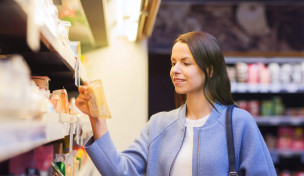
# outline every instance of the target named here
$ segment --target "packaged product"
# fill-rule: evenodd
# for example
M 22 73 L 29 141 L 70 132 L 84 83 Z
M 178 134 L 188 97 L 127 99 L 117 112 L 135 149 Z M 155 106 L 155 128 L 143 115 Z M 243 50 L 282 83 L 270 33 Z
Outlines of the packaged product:
M 49 77 L 45 76 L 31 76 L 31 79 L 34 80 L 35 84 L 41 89 L 49 90 L 49 81 L 50 81 Z
M 279 126 L 278 133 L 278 145 L 277 145 L 279 150 L 286 150 L 291 149 L 292 145 L 292 142 L 294 134 L 294 129 L 291 127 L 287 127 L 281 126 L 280 128 Z
M 88 103 L 88 104 L 92 117 L 98 118 L 107 119 L 111 118 L 111 115 L 107 105 L 106 99 L 105 98 L 103 89 L 102 84 L 100 80 L 96 80 L 87 85 L 88 91 L 91 97 L 89 102 Z
M 53 91 L 51 99 L 53 99 L 57 100 L 56 106 L 55 109 L 57 113 L 65 113 L 69 114 L 69 104 L 68 97 L 66 89 L 58 89 Z
M 293 150 L 303 150 L 304 148 L 304 133 L 302 128 L 300 127 L 296 127 L 294 131 L 293 138 L 292 142 L 291 147 Z

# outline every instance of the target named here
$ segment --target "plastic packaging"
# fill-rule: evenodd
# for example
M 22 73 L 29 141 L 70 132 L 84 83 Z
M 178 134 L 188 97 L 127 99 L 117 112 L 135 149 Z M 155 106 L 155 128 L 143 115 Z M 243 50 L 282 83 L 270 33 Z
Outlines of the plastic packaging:
M 69 114 L 69 104 L 67 92 L 65 89 L 57 89 L 59 90 L 54 90 L 52 94 L 52 98 L 50 99 L 53 99 L 55 102 L 57 99 L 57 103 L 55 109 L 57 113 L 65 113 Z
M 105 98 L 103 89 L 102 84 L 100 80 L 96 80 L 87 85 L 88 91 L 90 95 L 91 98 L 88 104 L 92 117 L 98 118 L 107 119 L 111 118 L 111 115 L 107 105 L 106 99 Z

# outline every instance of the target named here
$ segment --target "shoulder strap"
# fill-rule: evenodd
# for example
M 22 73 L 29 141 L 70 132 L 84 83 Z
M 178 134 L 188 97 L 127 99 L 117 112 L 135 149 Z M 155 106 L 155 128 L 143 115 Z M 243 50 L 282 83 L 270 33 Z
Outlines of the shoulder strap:
M 226 116 L 226 135 L 228 151 L 229 163 L 229 176 L 238 176 L 237 172 L 236 171 L 235 152 L 234 147 L 233 133 L 232 120 L 232 114 L 233 108 L 237 105 L 232 104 L 227 107 Z

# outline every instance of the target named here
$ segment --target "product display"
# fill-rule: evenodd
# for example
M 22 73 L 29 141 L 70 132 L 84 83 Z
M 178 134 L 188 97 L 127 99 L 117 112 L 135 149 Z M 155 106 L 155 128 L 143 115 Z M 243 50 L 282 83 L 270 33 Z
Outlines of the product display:
M 98 118 L 111 118 L 111 115 L 107 105 L 106 99 L 105 98 L 103 89 L 102 84 L 100 80 L 97 80 L 92 82 L 86 87 L 88 87 L 88 91 L 91 97 L 91 98 L 88 105 L 89 105 L 90 112 L 93 117 Z
M 50 81 L 49 77 L 45 76 L 31 76 L 31 79 L 34 80 L 34 81 L 39 88 L 42 89 L 49 90 L 49 81 Z
M 276 63 L 270 63 L 267 65 L 263 63 L 237 63 L 233 66 L 227 66 L 228 75 L 232 83 L 232 88 L 231 88 L 233 92 L 291 92 L 304 91 L 304 63 L 291 64 L 289 63 L 280 64 Z
M 57 113 L 65 113 L 69 114 L 69 104 L 67 92 L 65 89 L 60 89 L 58 90 L 54 90 L 52 93 L 52 98 L 51 96 L 52 101 L 56 101 L 55 105 L 56 103 L 55 109 Z
M 74 79 L 73 74 L 79 72 L 78 81 L 86 78 L 85 71 L 79 59 L 75 59 L 77 54 L 81 53 L 80 48 L 81 43 L 77 41 L 76 48 L 76 53 L 74 54 L 69 42 L 69 29 L 71 22 L 58 19 L 58 11 L 52 0 L 32 0 L 28 2 L 20 1 L 0 1 L 0 7 L 2 7 L 0 18 L 6 20 L 0 20 L 2 28 L 0 32 L 0 37 L 6 40 L 0 40 L 0 80 L 1 84 L 0 89 L 0 129 L 1 133 L 6 135 L 0 135 L 0 175 L 11 175 L 44 176 L 50 175 L 67 176 L 76 176 L 86 162 L 87 156 L 84 150 L 79 145 L 88 137 L 92 135 L 88 117 L 75 108 L 73 99 L 69 103 L 68 93 L 73 92 L 78 89 L 73 83 Z M 70 143 L 68 145 L 64 142 L 63 138 L 67 138 Z M 74 134 L 77 138 L 79 142 L 74 142 Z M 61 161 L 56 155 L 63 156 Z M 66 145 L 69 150 L 63 150 Z

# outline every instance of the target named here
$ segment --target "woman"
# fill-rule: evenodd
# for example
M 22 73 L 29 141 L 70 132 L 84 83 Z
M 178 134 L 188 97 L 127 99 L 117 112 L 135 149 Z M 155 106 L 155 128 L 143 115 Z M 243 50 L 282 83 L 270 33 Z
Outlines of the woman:
M 233 104 L 226 68 L 222 51 L 216 39 L 208 33 L 200 32 L 189 32 L 178 37 L 174 43 L 171 58 L 172 66 L 170 74 L 176 92 L 185 98 L 181 106 L 174 110 L 167 112 L 161 112 L 152 116 L 142 131 L 141 134 L 129 148 L 121 153 L 117 152 L 111 140 L 105 120 L 90 117 L 94 138 L 90 139 L 85 146 L 88 153 L 98 169 L 103 176 L 126 175 L 147 175 L 156 176 L 161 175 L 184 176 L 191 175 L 224 176 L 228 175 L 228 158 L 225 125 L 225 113 L 228 105 Z M 235 107 L 232 116 L 236 164 L 239 175 L 258 176 L 271 176 L 276 175 L 270 155 L 262 136 L 252 116 L 246 111 Z M 80 94 L 76 101 L 77 107 L 90 116 L 87 104 L 89 97 L 86 93 L 86 87 L 82 85 L 79 89 Z

